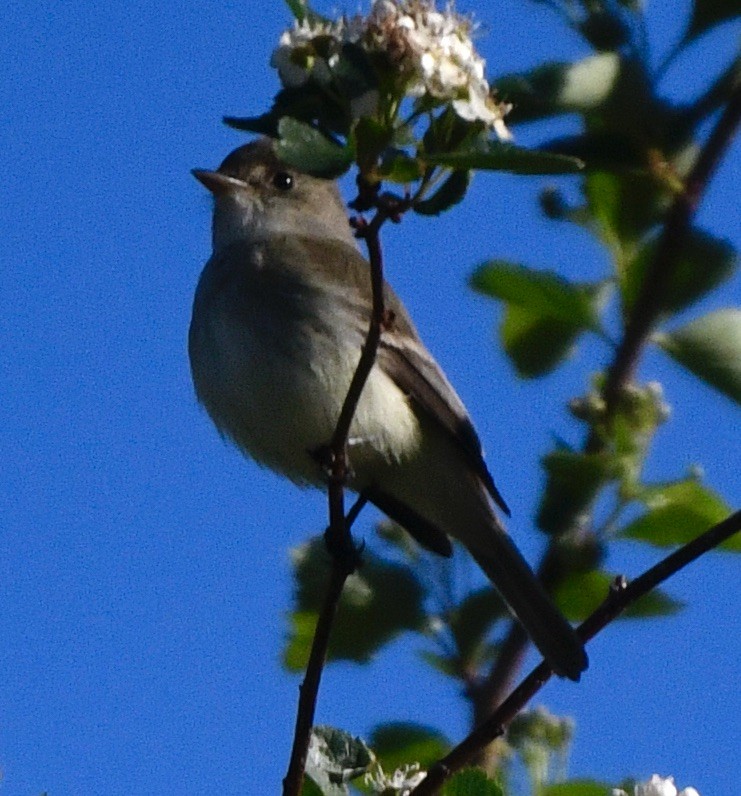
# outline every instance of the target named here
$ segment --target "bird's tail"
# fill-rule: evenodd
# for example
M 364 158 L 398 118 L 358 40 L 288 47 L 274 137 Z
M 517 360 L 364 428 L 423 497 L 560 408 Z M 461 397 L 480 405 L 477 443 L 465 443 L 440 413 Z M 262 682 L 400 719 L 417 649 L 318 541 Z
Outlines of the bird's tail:
M 580 674 L 588 667 L 588 659 L 582 643 L 574 629 L 556 607 L 515 545 L 504 531 L 497 529 L 493 542 L 491 554 L 482 554 L 478 551 L 470 551 L 528 633 L 535 645 L 556 673 L 575 681 L 580 680 Z

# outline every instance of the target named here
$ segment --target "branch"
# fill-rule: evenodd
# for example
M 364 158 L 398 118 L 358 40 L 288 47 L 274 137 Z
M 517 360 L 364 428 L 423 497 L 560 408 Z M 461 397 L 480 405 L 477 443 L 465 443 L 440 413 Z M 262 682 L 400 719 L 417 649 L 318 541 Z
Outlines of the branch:
M 299 698 L 292 751 L 288 769 L 283 782 L 283 796 L 296 796 L 301 792 L 313 724 L 318 691 L 329 644 L 330 634 L 346 579 L 358 566 L 350 567 L 351 559 L 340 556 L 334 556 L 328 589 L 323 606 L 317 621 L 304 679 L 299 689 Z M 349 530 L 367 502 L 367 498 L 360 496 L 343 520 L 349 536 Z
M 660 298 L 671 278 L 691 226 L 692 218 L 715 170 L 734 136 L 741 119 L 741 83 L 739 83 L 709 136 L 686 182 L 684 191 L 677 196 L 668 213 L 654 259 L 647 274 L 620 343 L 608 371 L 604 389 L 605 405 L 604 422 L 609 425 L 617 410 L 620 396 L 635 372 L 641 352 L 661 311 Z M 502 654 L 488 676 L 474 693 L 474 709 L 477 716 L 485 715 L 496 709 L 522 661 L 529 640 L 513 623 L 502 645 Z M 553 543 L 545 554 L 538 573 L 546 586 L 553 586 L 562 574 L 553 571 Z M 604 449 L 604 439 L 592 429 L 582 449 L 587 453 L 594 453 Z
M 350 573 L 342 566 L 340 557 L 334 557 L 329 587 L 313 638 L 311 651 L 304 679 L 300 687 L 293 745 L 288 769 L 283 782 L 283 796 L 298 796 L 301 792 L 313 724 L 318 691 L 329 642 L 331 629 L 345 582 Z
M 373 367 L 385 319 L 383 265 L 379 231 L 388 218 L 394 219 L 407 208 L 376 197 L 376 212 L 370 223 L 356 223 L 357 235 L 365 240 L 369 254 L 372 295 L 372 310 L 366 339 L 354 374 L 347 392 L 329 449 L 329 475 L 328 492 L 329 524 L 325 534 L 325 540 L 332 557 L 332 567 L 327 595 L 317 622 L 306 672 L 300 691 L 291 757 L 283 785 L 283 796 L 299 796 L 302 787 L 321 677 L 326 659 L 331 629 L 346 580 L 360 565 L 360 550 L 355 547 L 350 532 L 350 527 L 367 500 L 361 496 L 346 517 L 344 510 L 344 492 L 349 472 L 346 449 L 349 432 L 363 389 Z
M 741 122 L 741 81 L 735 89 L 703 148 L 685 183 L 684 191 L 678 195 L 668 213 L 654 259 L 649 269 L 626 326 L 625 333 L 608 373 L 604 391 L 607 415 L 613 414 L 621 393 L 635 372 L 640 354 L 662 309 L 660 300 L 670 282 L 677 261 L 691 229 L 692 218 L 713 175 Z
M 629 584 L 621 577 L 617 578 L 607 598 L 576 630 L 585 643 L 594 637 L 630 605 L 696 559 L 741 530 L 741 512 L 740 510 L 670 555 Z M 551 677 L 553 673 L 547 663 L 543 660 L 520 684 L 487 720 L 476 728 L 469 736 L 430 769 L 426 777 L 413 792 L 414 796 L 432 796 L 451 775 L 465 766 L 487 745 L 504 734 L 507 726 Z

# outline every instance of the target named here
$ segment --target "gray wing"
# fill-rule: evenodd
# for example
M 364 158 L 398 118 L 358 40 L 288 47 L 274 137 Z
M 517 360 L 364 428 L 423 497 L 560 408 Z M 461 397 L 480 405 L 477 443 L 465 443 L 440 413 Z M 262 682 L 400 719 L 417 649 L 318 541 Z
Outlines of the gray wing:
M 509 508 L 497 488 L 483 458 L 480 440 L 462 402 L 438 365 L 416 335 L 396 334 L 392 332 L 382 337 L 377 358 L 379 365 L 410 398 L 440 427 L 455 441 L 493 499 L 506 515 L 510 515 Z
M 377 363 L 428 418 L 440 427 L 460 449 L 494 501 L 509 516 L 510 512 L 483 460 L 481 443 L 463 403 L 432 356 L 424 346 L 404 306 L 389 285 L 384 283 L 386 309 L 390 311 L 392 321 L 389 329 L 383 333 L 377 356 Z M 279 281 L 286 279 L 295 285 L 298 281 L 329 295 L 329 300 L 347 305 L 350 317 L 357 318 L 358 324 L 354 331 L 359 335 L 365 335 L 372 304 L 369 264 L 357 249 L 339 240 L 316 239 L 297 236 L 289 241 L 282 239 L 280 256 L 272 257 L 268 254 L 268 262 L 280 263 L 280 268 L 270 267 L 270 278 Z M 306 259 L 317 265 L 310 270 L 305 267 Z

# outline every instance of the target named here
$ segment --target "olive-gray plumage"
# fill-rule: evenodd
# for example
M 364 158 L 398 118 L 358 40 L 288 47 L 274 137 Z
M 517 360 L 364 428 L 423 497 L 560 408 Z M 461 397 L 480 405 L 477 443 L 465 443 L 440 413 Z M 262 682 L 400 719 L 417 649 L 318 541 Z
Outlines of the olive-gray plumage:
M 219 430 L 258 462 L 303 485 L 323 486 L 326 478 L 314 454 L 330 441 L 367 332 L 372 300 L 368 263 L 358 251 L 336 184 L 292 170 L 276 157 L 271 140 L 263 139 L 233 151 L 216 172 L 195 170 L 194 174 L 214 194 L 213 255 L 205 267 L 196 292 L 189 336 L 189 350 L 195 391 Z M 401 302 L 386 284 L 385 299 L 393 321 L 382 335 L 377 358 L 360 399 L 349 437 L 350 487 L 368 498 L 427 547 L 445 556 L 451 553 L 449 536 L 461 541 L 485 571 L 557 673 L 576 679 L 588 663 L 577 635 L 550 600 L 495 515 L 491 501 L 504 505 L 483 460 L 480 443 L 462 402 L 423 343 Z

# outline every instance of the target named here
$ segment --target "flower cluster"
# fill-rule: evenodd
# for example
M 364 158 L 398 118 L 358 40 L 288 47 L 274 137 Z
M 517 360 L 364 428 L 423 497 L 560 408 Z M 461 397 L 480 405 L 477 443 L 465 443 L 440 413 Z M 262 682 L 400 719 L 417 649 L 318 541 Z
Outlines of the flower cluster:
M 283 33 L 271 60 L 286 87 L 302 86 L 311 78 L 320 83 L 330 83 L 342 44 L 356 44 L 370 53 L 384 55 L 387 61 L 403 79 L 405 96 L 413 97 L 428 96 L 436 101 L 449 102 L 463 120 L 484 122 L 503 139 L 511 138 L 503 120 L 510 107 L 493 99 L 484 74 L 485 61 L 476 51 L 471 37 L 472 21 L 457 13 L 450 4 L 444 12 L 437 11 L 433 0 L 375 0 L 368 15 L 334 21 L 321 21 L 307 17 Z
M 692 787 L 688 787 L 679 792 L 675 786 L 673 777 L 663 778 L 658 775 L 654 774 L 648 782 L 636 784 L 634 788 L 634 796 L 699 796 L 698 792 Z M 611 796 L 629 796 L 624 790 L 618 789 L 614 789 Z
M 379 763 L 376 771 L 372 774 L 366 774 L 365 783 L 374 793 L 385 794 L 392 794 L 400 796 L 407 796 L 426 776 L 426 772 L 420 770 L 419 764 L 406 765 L 390 775 L 385 774 Z
M 300 21 L 296 20 L 292 28 L 283 32 L 280 38 L 278 46 L 273 52 L 270 63 L 278 72 L 284 86 L 293 88 L 302 86 L 311 78 L 322 84 L 328 84 L 332 78 L 332 69 L 338 64 L 340 45 L 346 42 L 357 42 L 362 34 L 362 17 L 357 17 L 350 20 L 345 18 L 335 21 L 323 21 L 307 17 Z

